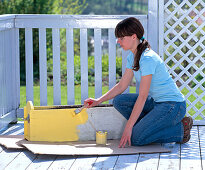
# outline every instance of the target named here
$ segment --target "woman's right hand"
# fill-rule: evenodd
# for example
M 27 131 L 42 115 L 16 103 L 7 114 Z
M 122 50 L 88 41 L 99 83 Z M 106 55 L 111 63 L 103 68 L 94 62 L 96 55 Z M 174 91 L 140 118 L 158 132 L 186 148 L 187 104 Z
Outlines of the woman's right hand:
M 86 108 L 90 108 L 96 106 L 101 103 L 99 100 L 100 99 L 89 98 L 84 101 L 84 106 L 85 104 Z

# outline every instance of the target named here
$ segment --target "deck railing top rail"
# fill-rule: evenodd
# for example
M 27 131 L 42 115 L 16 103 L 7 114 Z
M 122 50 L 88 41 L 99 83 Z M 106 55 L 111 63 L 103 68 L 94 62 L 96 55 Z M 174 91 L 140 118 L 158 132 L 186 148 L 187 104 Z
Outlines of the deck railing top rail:
M 119 21 L 128 17 L 130 17 L 126 15 L 122 16 L 109 16 L 101 15 L 97 16 L 93 15 L 88 16 L 80 15 L 30 15 L 18 15 L 14 18 L 16 18 L 15 25 L 16 28 L 66 28 L 101 28 L 99 29 L 108 28 L 114 28 Z M 136 17 L 142 21 L 146 21 L 148 16 L 144 15 L 136 16 L 133 15 L 133 17 Z

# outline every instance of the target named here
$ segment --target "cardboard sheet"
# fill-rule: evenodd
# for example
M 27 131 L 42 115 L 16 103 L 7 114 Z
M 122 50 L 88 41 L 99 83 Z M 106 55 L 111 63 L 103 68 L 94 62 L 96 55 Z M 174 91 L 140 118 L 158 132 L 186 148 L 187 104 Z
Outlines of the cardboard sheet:
M 42 154 L 63 155 L 121 155 L 143 153 L 157 153 L 170 152 L 170 150 L 168 150 L 163 147 L 159 144 L 155 144 L 144 146 L 134 146 L 123 148 L 118 148 L 119 140 L 108 140 L 107 144 L 106 146 L 96 145 L 95 141 L 89 141 L 67 142 L 36 142 L 28 141 L 24 139 L 24 136 L 18 135 L 12 135 L 6 136 L 0 136 L 0 144 L 5 146 L 6 148 L 19 149 L 26 148 L 35 154 Z
M 22 140 L 18 142 L 23 146 L 24 146 L 29 150 L 36 154 L 43 154 L 64 155 L 110 155 L 127 154 L 148 153 L 150 153 L 170 152 L 170 151 L 164 148 L 159 144 L 153 144 L 151 145 L 134 147 L 134 146 L 123 148 L 118 148 L 119 140 L 108 140 L 108 141 L 106 146 L 96 145 L 95 141 L 91 141 L 71 142 L 58 143 L 40 142 L 31 142 L 26 140 Z
M 21 149 L 25 148 L 25 147 L 17 145 L 17 141 L 18 143 L 19 141 L 24 139 L 24 135 L 0 135 L 0 145 L 2 145 L 6 147 L 8 149 Z

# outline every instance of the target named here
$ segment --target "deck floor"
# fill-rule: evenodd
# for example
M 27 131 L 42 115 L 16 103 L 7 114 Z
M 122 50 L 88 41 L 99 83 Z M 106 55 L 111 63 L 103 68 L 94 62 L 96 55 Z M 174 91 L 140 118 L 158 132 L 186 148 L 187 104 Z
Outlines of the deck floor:
M 74 169 L 72 170 L 80 169 L 84 170 L 89 169 L 138 169 L 169 170 L 190 170 L 188 169 L 196 170 L 205 169 L 205 126 L 194 126 L 191 132 L 192 136 L 190 141 L 185 144 L 164 144 L 164 146 L 169 148 L 172 152 L 171 153 L 151 154 L 120 155 L 116 156 L 76 156 L 78 157 L 70 156 L 41 155 L 36 155 L 26 150 L 21 150 L 7 149 L 4 147 L 0 146 L 0 170 L 3 169 L 11 170 L 13 169 L 17 170 L 22 169 L 54 169 L 52 170 L 61 169 Z M 1 131 L 0 132 L 1 135 L 23 135 L 23 122 L 18 123 L 13 125 L 9 125 L 9 127 Z

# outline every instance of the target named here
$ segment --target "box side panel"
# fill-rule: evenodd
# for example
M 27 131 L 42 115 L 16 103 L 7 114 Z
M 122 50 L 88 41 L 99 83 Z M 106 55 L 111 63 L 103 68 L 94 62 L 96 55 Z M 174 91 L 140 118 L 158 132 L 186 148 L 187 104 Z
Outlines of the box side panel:
M 79 139 L 78 134 L 77 125 L 81 124 L 86 122 L 88 118 L 86 111 L 83 111 L 77 115 L 74 114 L 74 109 L 52 109 L 48 110 L 33 110 L 31 114 L 30 115 L 30 141 L 48 141 L 52 142 L 57 141 L 55 142 L 70 141 L 76 141 Z

